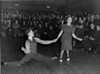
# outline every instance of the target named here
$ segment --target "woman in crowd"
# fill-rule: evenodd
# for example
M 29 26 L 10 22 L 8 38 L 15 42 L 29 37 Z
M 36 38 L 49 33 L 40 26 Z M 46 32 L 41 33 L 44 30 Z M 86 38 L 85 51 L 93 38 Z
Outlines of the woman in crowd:
M 20 66 L 20 65 L 25 63 L 26 62 L 27 62 L 32 59 L 38 60 L 39 61 L 41 57 L 44 61 L 46 58 L 47 60 L 47 58 L 43 56 L 38 53 L 37 52 L 37 43 L 45 44 L 49 44 L 57 41 L 57 39 L 56 39 L 49 41 L 50 40 L 46 41 L 45 41 L 35 37 L 34 35 L 34 31 L 33 33 L 32 29 L 28 29 L 26 32 L 26 33 L 28 37 L 28 38 L 25 43 L 25 48 L 23 47 L 21 48 L 24 53 L 26 54 L 20 61 L 14 62 L 4 62 L 4 65 L 15 66 Z M 44 58 L 45 59 L 43 59 L 43 58 Z M 50 59 L 48 59 L 48 60 L 49 60 Z

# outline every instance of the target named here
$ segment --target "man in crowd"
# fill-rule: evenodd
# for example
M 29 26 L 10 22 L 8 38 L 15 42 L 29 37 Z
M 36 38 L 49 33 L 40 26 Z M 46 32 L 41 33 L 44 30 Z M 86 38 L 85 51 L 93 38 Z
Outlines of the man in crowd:
M 17 19 L 13 25 L 12 24 L 13 28 L 13 31 L 14 37 L 20 37 L 20 24 L 19 24 Z

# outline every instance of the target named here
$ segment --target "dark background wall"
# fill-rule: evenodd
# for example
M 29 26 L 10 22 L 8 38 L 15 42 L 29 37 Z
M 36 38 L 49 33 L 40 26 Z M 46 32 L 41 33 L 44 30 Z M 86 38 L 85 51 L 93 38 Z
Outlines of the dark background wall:
M 46 10 L 51 11 L 58 10 L 63 11 L 70 10 L 74 11 L 75 10 L 81 10 L 82 11 L 87 10 L 85 11 L 100 13 L 100 0 L 1 0 L 1 8 L 8 9 L 23 9 L 38 10 Z M 47 6 L 51 6 L 50 7 L 48 10 Z M 15 6 L 15 4 L 18 4 L 18 6 Z
M 100 0 L 77 0 L 75 1 L 75 0 L 68 3 L 66 3 L 66 9 L 71 10 L 79 10 L 84 11 L 84 10 L 95 13 L 100 13 Z
M 26 9 L 35 10 L 55 10 L 61 6 L 65 5 L 65 3 L 66 5 L 65 0 L 24 0 L 26 1 L 22 0 L 10 0 L 12 1 L 8 0 L 3 0 L 1 3 L 1 8 L 10 9 Z M 47 6 L 50 6 L 50 8 L 48 9 Z M 15 6 L 15 4 L 18 4 L 18 6 Z

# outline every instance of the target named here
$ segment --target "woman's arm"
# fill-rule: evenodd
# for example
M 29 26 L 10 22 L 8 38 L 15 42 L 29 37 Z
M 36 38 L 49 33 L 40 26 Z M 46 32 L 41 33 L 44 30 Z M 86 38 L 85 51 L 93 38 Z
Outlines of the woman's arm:
M 63 32 L 63 30 L 61 30 L 57 38 L 57 40 L 60 38 Z
M 73 32 L 72 36 L 76 39 L 80 41 L 84 40 L 80 38 L 78 38 Z
M 76 39 L 80 41 L 84 40 L 82 39 L 77 37 L 74 33 L 76 29 L 77 28 L 73 26 L 72 32 L 72 36 Z

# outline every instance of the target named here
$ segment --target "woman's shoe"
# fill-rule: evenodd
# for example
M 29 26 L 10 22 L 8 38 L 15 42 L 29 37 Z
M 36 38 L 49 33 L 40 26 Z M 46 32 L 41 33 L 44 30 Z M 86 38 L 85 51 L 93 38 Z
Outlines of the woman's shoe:
M 68 57 L 67 60 L 68 63 L 70 61 L 70 57 Z
M 63 62 L 63 59 L 61 57 L 59 61 L 62 62 Z

